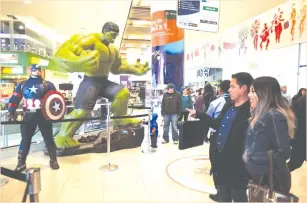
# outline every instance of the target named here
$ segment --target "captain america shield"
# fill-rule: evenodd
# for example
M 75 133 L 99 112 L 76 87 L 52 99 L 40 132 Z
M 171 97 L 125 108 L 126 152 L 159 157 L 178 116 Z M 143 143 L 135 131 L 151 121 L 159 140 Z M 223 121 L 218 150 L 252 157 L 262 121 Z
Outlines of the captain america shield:
M 42 113 L 45 119 L 48 120 L 58 120 L 64 117 L 66 111 L 66 107 L 65 100 L 61 93 L 57 91 L 53 90 L 52 90 L 48 92 L 47 93 L 44 97 L 41 103 L 41 107 Z

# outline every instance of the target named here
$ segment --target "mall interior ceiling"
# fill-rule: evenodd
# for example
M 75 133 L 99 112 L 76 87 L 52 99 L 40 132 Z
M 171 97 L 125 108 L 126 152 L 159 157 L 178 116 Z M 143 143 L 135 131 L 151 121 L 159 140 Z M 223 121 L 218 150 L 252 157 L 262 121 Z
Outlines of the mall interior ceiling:
M 126 59 L 126 52 L 127 48 L 139 48 L 145 51 L 147 49 L 151 46 L 151 35 L 150 31 L 151 21 L 150 4 L 145 2 L 141 0 L 133 0 L 129 12 L 128 17 L 122 39 L 120 49 L 121 56 Z
M 127 48 L 139 48 L 143 50 L 148 49 L 151 45 L 150 27 L 151 23 L 151 19 L 150 6 L 152 2 L 159 3 L 163 7 L 164 2 L 169 4 L 172 1 L 176 5 L 176 0 L 159 0 L 155 1 L 149 0 L 119 0 L 115 1 L 107 0 L 18 0 L 0 0 L 0 12 L 2 16 L 13 15 L 20 20 L 28 24 L 41 25 L 35 27 L 41 30 L 45 28 L 55 29 L 58 37 L 62 41 L 68 37 L 76 33 L 83 33 L 100 32 L 103 24 L 108 21 L 112 21 L 118 24 L 121 29 L 120 35 L 115 42 L 115 46 L 120 47 L 120 53 L 124 59 L 126 55 Z M 251 17 L 259 14 L 286 1 L 287 0 L 262 0 L 258 1 L 248 0 L 235 0 L 231 1 L 225 0 L 221 0 L 220 9 L 221 9 L 219 30 L 220 32 L 230 27 Z M 185 44 L 195 44 L 213 34 L 187 30 L 185 32 Z

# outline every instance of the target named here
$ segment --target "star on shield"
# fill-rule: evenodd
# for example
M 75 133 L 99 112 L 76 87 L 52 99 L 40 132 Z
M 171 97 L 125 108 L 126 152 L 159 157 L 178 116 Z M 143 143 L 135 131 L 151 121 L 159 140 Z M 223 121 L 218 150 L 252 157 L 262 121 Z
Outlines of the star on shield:
M 60 103 L 55 102 L 53 107 L 52 107 L 55 111 L 56 112 L 60 110 Z

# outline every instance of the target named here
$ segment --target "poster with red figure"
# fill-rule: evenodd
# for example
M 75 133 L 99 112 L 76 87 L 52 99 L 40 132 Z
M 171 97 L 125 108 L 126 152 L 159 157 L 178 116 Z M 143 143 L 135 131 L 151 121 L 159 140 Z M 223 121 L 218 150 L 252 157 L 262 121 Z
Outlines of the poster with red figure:
M 302 43 L 307 41 L 307 33 L 305 28 L 306 26 L 307 5 L 306 0 L 299 0 L 297 1 L 290 1 L 281 5 L 262 14 L 254 18 L 247 21 L 250 27 L 249 43 L 254 47 L 253 51 L 263 51 L 275 49 L 285 47 L 294 44 Z M 245 22 L 241 24 L 240 23 L 239 27 L 244 27 Z
M 260 52 L 268 51 L 285 47 L 305 42 L 307 41 L 307 22 L 306 18 L 307 14 L 307 0 L 293 0 L 282 4 L 259 15 L 245 21 L 237 25 L 226 30 L 214 38 L 208 39 L 197 45 L 199 47 L 206 47 L 204 51 L 203 63 L 218 63 L 218 60 L 226 58 L 233 58 L 237 56 L 248 57 Z

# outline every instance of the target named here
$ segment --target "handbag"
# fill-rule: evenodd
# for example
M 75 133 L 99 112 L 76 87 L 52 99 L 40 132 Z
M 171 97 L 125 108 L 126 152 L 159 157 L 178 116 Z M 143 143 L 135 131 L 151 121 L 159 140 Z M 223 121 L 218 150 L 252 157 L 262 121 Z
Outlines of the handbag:
M 262 183 L 264 176 L 262 176 L 262 177 L 259 184 L 251 183 L 253 182 L 249 183 L 248 188 L 248 198 L 249 202 L 274 202 L 272 203 L 279 202 L 298 202 L 299 198 L 296 196 L 290 193 L 286 194 L 278 191 L 274 191 L 274 184 L 273 175 L 274 171 L 273 166 L 273 159 L 272 150 L 270 150 L 269 152 L 268 150 L 269 164 L 269 186 L 267 186 L 259 185 Z

